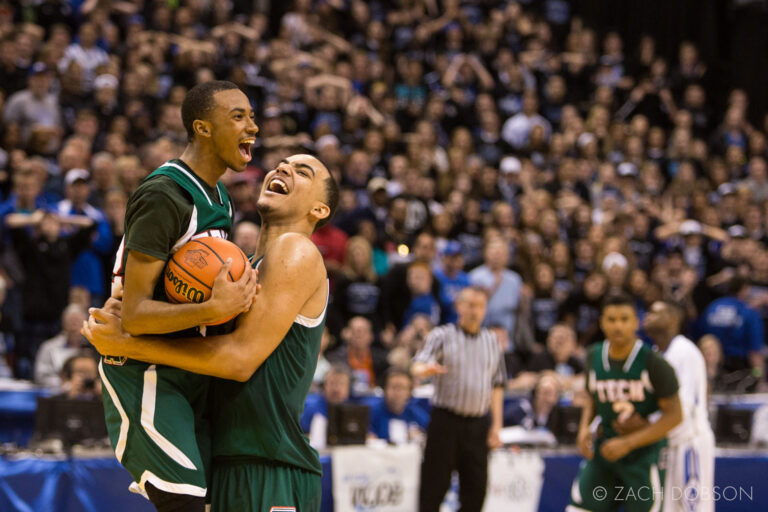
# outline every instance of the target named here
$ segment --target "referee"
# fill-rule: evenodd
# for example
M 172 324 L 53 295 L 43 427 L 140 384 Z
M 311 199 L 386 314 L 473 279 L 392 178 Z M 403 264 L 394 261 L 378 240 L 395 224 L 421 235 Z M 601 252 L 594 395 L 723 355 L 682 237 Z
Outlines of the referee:
M 421 472 L 420 512 L 437 512 L 451 483 L 452 471 L 457 470 L 460 482 L 459 497 L 462 512 L 480 512 L 486 495 L 488 450 L 500 446 L 499 433 L 502 426 L 503 392 L 506 376 L 503 354 L 495 335 L 490 331 L 481 327 L 487 308 L 488 294 L 483 288 L 472 286 L 462 290 L 456 300 L 457 325 L 449 324 L 434 328 L 427 338 L 424 348 L 415 356 L 411 371 L 416 378 L 434 376 L 435 392 Z

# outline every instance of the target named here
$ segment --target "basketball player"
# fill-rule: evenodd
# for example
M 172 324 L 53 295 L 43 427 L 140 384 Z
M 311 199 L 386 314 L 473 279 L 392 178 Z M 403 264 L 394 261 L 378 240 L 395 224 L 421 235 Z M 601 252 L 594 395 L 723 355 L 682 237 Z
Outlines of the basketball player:
M 588 399 L 583 409 L 578 435 L 578 447 L 587 460 L 581 467 L 572 487 L 570 505 L 565 509 L 569 512 L 618 510 L 621 506 L 628 512 L 660 510 L 662 495 L 662 477 L 658 463 L 660 450 L 669 431 L 681 422 L 682 416 L 675 373 L 668 363 L 636 337 L 639 322 L 634 307 L 634 300 L 625 295 L 612 295 L 607 298 L 602 309 L 600 323 L 607 340 L 589 347 L 587 359 L 587 381 Z M 627 435 L 618 435 L 614 427 L 614 419 L 624 420 L 636 412 L 644 418 L 660 409 L 661 415 L 657 421 Z M 597 438 L 593 441 L 590 425 L 597 415 L 601 420 Z
M 710 512 L 714 510 L 713 490 L 714 480 L 714 457 L 715 439 L 708 420 L 707 377 L 704 359 L 699 349 L 691 340 L 680 334 L 682 312 L 673 304 L 661 300 L 653 303 L 645 318 L 643 328 L 675 370 L 679 384 L 679 393 L 683 415 L 683 422 L 668 434 L 668 445 L 666 475 L 664 490 L 664 512 Z
M 144 179 L 128 202 L 125 220 L 125 235 L 116 256 L 113 285 L 113 298 L 122 295 L 122 326 L 132 334 L 198 335 L 192 328 L 230 318 L 250 307 L 257 285 L 254 273 L 249 268 L 235 284 L 225 278 L 229 265 L 225 265 L 213 286 L 211 300 L 198 304 L 172 304 L 167 301 L 160 275 L 170 255 L 192 238 L 207 236 L 228 237 L 232 226 L 233 207 L 224 187 L 218 181 L 227 168 L 242 171 L 250 159 L 249 149 L 258 131 L 248 99 L 233 83 L 213 81 L 199 85 L 190 90 L 182 105 L 182 116 L 190 141 L 180 158 L 166 162 Z M 111 443 L 117 457 L 135 479 L 131 489 L 147 496 L 159 511 L 205 511 L 206 471 L 210 469 L 210 439 L 203 413 L 207 402 L 209 378 L 175 368 L 153 365 L 106 352 L 100 364 L 106 420 Z
M 228 335 L 172 341 L 159 337 L 134 337 L 122 331 L 119 318 L 103 310 L 94 310 L 83 332 L 102 353 L 118 354 L 152 363 L 173 365 L 186 370 L 232 380 L 214 380 L 211 393 L 212 436 L 214 461 L 211 494 L 213 511 L 261 512 L 266 511 L 319 511 L 321 498 L 321 468 L 318 457 L 299 427 L 300 414 L 311 384 L 318 357 L 328 298 L 327 274 L 321 254 L 309 238 L 314 229 L 327 223 L 338 202 L 338 188 L 326 167 L 313 156 L 295 155 L 280 162 L 276 169 L 267 174 L 257 205 L 262 218 L 262 227 L 255 257 L 262 287 L 250 311 L 240 316 L 236 330 Z

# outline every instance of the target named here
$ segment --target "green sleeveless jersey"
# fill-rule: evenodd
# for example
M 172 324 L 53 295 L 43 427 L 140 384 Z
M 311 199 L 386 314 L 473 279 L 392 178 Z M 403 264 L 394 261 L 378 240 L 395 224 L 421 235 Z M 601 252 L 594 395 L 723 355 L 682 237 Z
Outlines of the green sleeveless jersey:
M 609 341 L 596 344 L 589 350 L 587 360 L 588 369 L 587 378 L 587 388 L 594 401 L 596 413 L 602 420 L 602 437 L 609 438 L 618 436 L 611 424 L 623 410 L 631 410 L 645 417 L 659 410 L 657 399 L 668 397 L 678 392 L 678 385 L 674 370 L 662 357 L 638 339 L 626 360 L 620 361 L 609 358 Z
M 128 250 L 137 250 L 161 260 L 168 260 L 170 256 L 191 239 L 210 236 L 228 238 L 232 228 L 233 207 L 224 187 L 220 182 L 214 189 L 198 177 L 182 160 L 174 159 L 165 163 L 145 178 L 130 199 L 126 209 L 125 234 L 117 251 L 113 273 L 113 285 L 122 283 Z M 153 296 L 157 300 L 166 300 L 161 278 Z
M 321 475 L 321 467 L 317 452 L 310 445 L 300 426 L 300 419 L 316 368 L 327 307 L 319 317 L 314 319 L 298 316 L 280 344 L 248 381 L 244 383 L 220 379 L 213 379 L 209 396 L 212 422 L 213 456 L 223 458 L 251 459 L 297 467 Z M 258 267 L 260 258 L 254 266 Z

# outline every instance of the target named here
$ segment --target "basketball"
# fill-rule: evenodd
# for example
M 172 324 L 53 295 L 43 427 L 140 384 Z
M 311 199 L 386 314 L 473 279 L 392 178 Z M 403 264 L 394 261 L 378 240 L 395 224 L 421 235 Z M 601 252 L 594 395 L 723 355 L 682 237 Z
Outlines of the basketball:
M 164 271 L 164 283 L 166 294 L 171 303 L 200 303 L 209 299 L 214 281 L 226 259 L 231 257 L 232 263 L 228 277 L 229 281 L 236 281 L 241 277 L 248 263 L 246 256 L 235 244 L 223 238 L 211 237 L 204 237 L 189 241 L 173 254 L 167 264 Z M 222 321 L 212 325 L 217 325 L 232 319 Z

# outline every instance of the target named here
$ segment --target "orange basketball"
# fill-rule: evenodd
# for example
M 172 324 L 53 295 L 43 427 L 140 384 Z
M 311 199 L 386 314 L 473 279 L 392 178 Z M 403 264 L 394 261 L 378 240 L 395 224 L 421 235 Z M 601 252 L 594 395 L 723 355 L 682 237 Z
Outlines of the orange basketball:
M 228 277 L 230 281 L 236 281 L 241 277 L 248 263 L 246 256 L 235 244 L 223 238 L 211 237 L 204 237 L 189 241 L 180 248 L 169 260 L 164 271 L 164 283 L 166 294 L 171 303 L 200 303 L 209 299 L 214 281 L 226 259 L 231 257 L 232 263 Z M 229 319 L 212 325 L 226 322 Z

